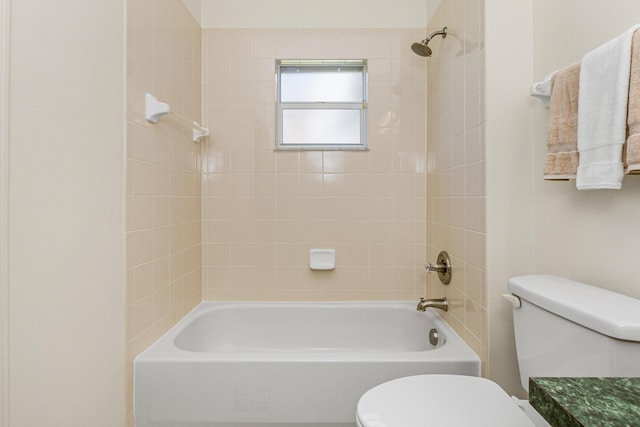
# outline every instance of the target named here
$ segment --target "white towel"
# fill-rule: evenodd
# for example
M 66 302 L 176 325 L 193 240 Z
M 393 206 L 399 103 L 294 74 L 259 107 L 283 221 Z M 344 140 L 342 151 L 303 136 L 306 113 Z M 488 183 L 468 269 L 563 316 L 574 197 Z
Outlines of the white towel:
M 617 38 L 611 40 L 593 51 L 586 54 L 582 59 L 579 88 L 578 135 L 578 147 L 580 162 L 577 172 L 576 185 L 579 190 L 598 189 L 620 189 L 624 172 L 622 157 L 623 144 L 626 138 L 626 127 L 631 51 L 631 42 L 633 33 L 640 25 L 636 25 Z

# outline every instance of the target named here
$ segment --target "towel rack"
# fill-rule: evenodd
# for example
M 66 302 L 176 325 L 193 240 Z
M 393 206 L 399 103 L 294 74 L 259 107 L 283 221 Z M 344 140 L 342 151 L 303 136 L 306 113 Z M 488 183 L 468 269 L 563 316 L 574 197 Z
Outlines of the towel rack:
M 541 81 L 532 84 L 530 88 L 530 96 L 535 97 L 541 100 L 546 108 L 549 108 L 550 103 L 551 91 L 551 84 L 552 78 L 556 71 L 548 75 Z
M 208 136 L 210 133 L 209 129 L 201 126 L 196 121 L 191 121 L 181 116 L 174 112 L 171 112 L 169 104 L 159 101 L 156 97 L 149 93 L 145 93 L 145 99 L 146 109 L 145 116 L 148 121 L 154 124 L 158 122 L 161 117 L 170 113 L 174 116 L 174 118 L 181 122 L 186 126 L 193 128 L 193 134 L 192 138 L 193 142 L 199 142 L 204 137 Z

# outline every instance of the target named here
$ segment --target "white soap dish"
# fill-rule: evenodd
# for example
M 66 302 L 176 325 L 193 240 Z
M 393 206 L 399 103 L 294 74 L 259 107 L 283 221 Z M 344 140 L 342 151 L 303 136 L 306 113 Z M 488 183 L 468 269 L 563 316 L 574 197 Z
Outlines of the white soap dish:
M 311 270 L 331 270 L 335 269 L 335 249 L 310 249 L 309 266 Z

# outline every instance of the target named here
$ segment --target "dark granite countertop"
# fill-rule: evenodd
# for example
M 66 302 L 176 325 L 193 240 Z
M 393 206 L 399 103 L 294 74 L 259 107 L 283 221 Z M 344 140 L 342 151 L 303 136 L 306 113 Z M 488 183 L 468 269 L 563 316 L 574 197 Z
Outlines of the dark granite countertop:
M 529 400 L 532 406 L 554 427 L 640 427 L 640 378 L 530 378 L 529 387 Z

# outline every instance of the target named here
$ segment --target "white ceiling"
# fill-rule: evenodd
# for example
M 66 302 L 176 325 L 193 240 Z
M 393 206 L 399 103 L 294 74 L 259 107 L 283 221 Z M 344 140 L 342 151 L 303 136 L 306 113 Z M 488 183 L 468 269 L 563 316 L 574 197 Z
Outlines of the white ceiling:
M 434 10 L 441 0 L 273 0 L 182 0 L 203 28 L 424 28 L 427 22 L 427 10 Z

